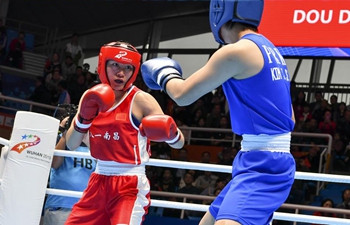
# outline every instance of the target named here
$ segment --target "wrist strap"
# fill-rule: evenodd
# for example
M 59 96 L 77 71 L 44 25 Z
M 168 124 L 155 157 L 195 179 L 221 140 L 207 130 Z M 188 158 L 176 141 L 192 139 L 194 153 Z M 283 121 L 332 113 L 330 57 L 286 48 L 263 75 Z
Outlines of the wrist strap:
M 180 132 L 179 128 L 177 128 L 177 133 L 176 137 L 171 140 L 167 141 L 164 141 L 170 145 L 172 145 L 178 142 L 181 138 L 181 130 Z
M 74 121 L 74 129 L 79 132 L 82 133 L 87 133 L 87 132 L 89 129 L 92 123 L 86 124 L 82 124 L 84 123 L 79 122 L 78 118 L 76 117 Z
M 166 68 L 162 70 L 161 70 L 160 74 L 157 79 L 157 84 L 161 87 L 164 92 L 166 92 L 166 86 L 167 82 L 168 82 L 172 79 L 176 78 L 177 79 L 183 79 L 178 71 L 179 70 L 177 70 L 173 68 Z

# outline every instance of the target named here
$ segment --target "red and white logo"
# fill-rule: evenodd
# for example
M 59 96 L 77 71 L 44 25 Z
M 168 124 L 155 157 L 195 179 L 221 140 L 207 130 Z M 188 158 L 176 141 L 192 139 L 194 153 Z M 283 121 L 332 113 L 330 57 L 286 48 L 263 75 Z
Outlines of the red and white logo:
M 118 54 L 114 57 L 120 59 L 123 57 L 127 55 L 127 52 L 125 51 L 120 51 L 119 54 Z
M 30 134 L 28 135 L 26 134 L 22 136 L 22 140 L 26 140 L 15 145 L 9 150 L 14 151 L 20 153 L 27 148 L 35 146 L 39 144 L 41 140 L 38 136 Z

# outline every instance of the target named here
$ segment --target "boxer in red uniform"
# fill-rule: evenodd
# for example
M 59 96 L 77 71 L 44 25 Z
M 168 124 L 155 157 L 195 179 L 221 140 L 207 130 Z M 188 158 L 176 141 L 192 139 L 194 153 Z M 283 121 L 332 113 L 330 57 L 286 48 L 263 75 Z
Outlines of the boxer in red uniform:
M 125 42 L 113 42 L 103 46 L 100 51 L 98 66 L 98 73 L 102 84 L 98 84 L 86 91 L 81 98 L 78 111 L 71 126 L 67 132 L 67 146 L 71 149 L 76 149 L 83 140 L 90 147 L 91 155 L 98 160 L 95 172 L 91 175 L 88 185 L 79 202 L 75 204 L 66 224 L 103 225 L 111 224 L 116 225 L 138 225 L 142 223 L 150 205 L 150 189 L 149 182 L 145 174 L 145 163 L 149 161 L 150 151 L 150 141 L 167 142 L 172 148 L 181 148 L 184 144 L 184 137 L 172 118 L 164 114 L 156 100 L 149 94 L 142 91 L 133 85 L 140 67 L 141 56 L 133 46 Z

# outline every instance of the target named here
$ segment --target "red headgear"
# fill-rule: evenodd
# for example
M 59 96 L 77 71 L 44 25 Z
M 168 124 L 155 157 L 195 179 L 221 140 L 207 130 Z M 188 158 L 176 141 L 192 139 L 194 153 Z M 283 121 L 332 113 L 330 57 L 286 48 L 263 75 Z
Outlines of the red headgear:
M 129 44 L 125 42 L 111 42 L 101 47 L 99 57 L 97 72 L 102 83 L 110 85 L 106 72 L 106 62 L 109 60 L 113 60 L 120 63 L 131 64 L 134 68 L 133 74 L 130 78 L 126 83 L 123 89 L 123 91 L 127 90 L 132 84 L 134 82 L 139 71 L 141 60 L 141 55 L 136 48 Z

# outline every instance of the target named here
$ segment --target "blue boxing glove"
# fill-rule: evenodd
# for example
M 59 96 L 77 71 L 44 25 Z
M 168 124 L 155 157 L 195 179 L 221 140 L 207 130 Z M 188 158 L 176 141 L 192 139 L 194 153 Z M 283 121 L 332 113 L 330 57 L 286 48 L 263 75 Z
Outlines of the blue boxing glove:
M 144 81 L 149 88 L 153 90 L 162 90 L 166 92 L 165 88 L 168 81 L 174 78 L 180 79 L 184 79 L 182 77 L 182 70 L 179 64 L 175 61 L 167 57 L 164 57 L 160 58 L 156 58 L 148 60 L 141 65 L 141 73 Z

